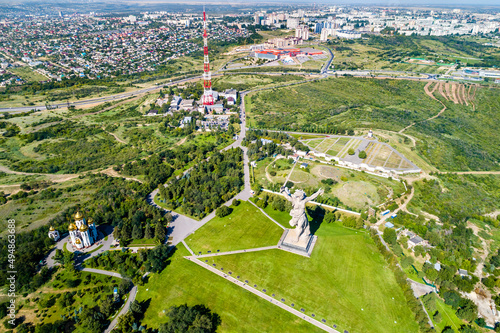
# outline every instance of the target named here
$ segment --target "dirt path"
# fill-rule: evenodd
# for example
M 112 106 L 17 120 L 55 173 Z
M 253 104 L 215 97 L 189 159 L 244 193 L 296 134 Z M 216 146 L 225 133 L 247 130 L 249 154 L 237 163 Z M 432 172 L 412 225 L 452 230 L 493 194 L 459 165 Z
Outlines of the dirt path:
M 435 100 L 436 100 L 436 99 L 433 94 L 433 93 L 431 92 L 435 90 L 435 86 L 434 89 L 431 91 L 429 91 L 429 88 L 431 84 L 432 86 L 432 82 L 429 82 L 424 86 L 424 90 L 427 95 L 431 98 Z
M 268 174 L 268 169 L 270 165 L 274 163 L 279 159 L 278 156 L 272 161 L 272 162 L 267 165 L 265 169 L 266 177 L 270 183 L 273 183 L 273 181 L 269 173 Z M 281 156 L 280 158 L 282 158 Z
M 187 140 L 187 136 L 183 138 L 179 141 L 175 143 L 175 146 L 179 146 L 183 144 Z
M 483 253 L 480 255 L 480 259 L 481 259 L 478 264 L 474 273 L 474 275 L 475 275 L 481 279 L 485 277 L 483 270 L 485 260 L 489 254 L 489 247 L 486 241 L 482 237 L 478 235 L 480 228 L 476 225 L 468 221 L 467 223 L 467 227 L 473 230 L 474 235 L 476 235 L 481 241 L 481 248 L 483 249 Z
M 443 86 L 445 85 L 441 82 L 439 82 L 439 92 L 442 96 L 443 97 L 447 100 L 448 100 L 448 98 L 444 92 Z
M 460 86 L 461 88 L 461 92 L 463 100 L 466 106 L 470 105 L 468 104 L 466 90 L 465 85 L 461 84 Z
M 104 127 L 101 128 L 107 133 L 111 135 L 119 142 L 125 144 L 127 144 L 127 142 L 121 139 L 114 133 L 106 131 Z
M 452 101 L 453 101 L 453 97 L 451 95 L 451 90 L 450 85 L 449 83 L 445 83 L 444 86 L 444 92 L 448 98 L 447 99 L 447 100 Z
M 432 95 L 435 91 L 436 91 L 440 84 L 441 83 L 437 82 L 436 83 L 430 92 L 431 92 Z
M 132 177 L 128 177 L 121 175 L 115 171 L 110 167 L 106 169 L 101 171 L 97 170 L 92 170 L 84 172 L 80 174 L 54 174 L 34 173 L 20 172 L 11 170 L 5 166 L 0 165 L 0 171 L 10 174 L 24 175 L 28 175 L 45 176 L 51 181 L 55 183 L 60 183 L 68 181 L 76 178 L 83 174 L 88 173 L 101 173 L 106 174 L 109 176 L 123 178 L 129 180 L 133 180 L 142 183 L 143 181 Z M 0 185 L 0 187 L 14 187 L 22 185 L 20 184 L 13 184 L 9 185 Z
M 474 89 L 473 96 L 469 98 L 470 101 L 473 107 L 473 111 L 475 111 L 475 105 L 473 101 L 475 100 L 475 97 L 477 89 L 477 85 L 474 85 Z M 469 97 L 470 95 L 470 88 L 469 90 Z
M 80 174 L 52 174 L 36 173 L 20 172 L 12 170 L 11 171 L 8 167 L 1 165 L 0 166 L 0 171 L 3 172 L 10 174 L 23 175 L 47 176 L 48 177 L 50 181 L 58 183 L 59 182 L 63 182 L 76 178 L 80 176 Z
M 500 216 L 500 210 L 497 210 L 495 211 L 484 215 L 489 217 L 496 218 L 499 214 Z
M 127 180 L 131 180 L 136 181 L 140 183 L 143 183 L 143 181 L 133 177 L 127 177 L 120 174 L 114 170 L 113 171 L 113 167 L 110 167 L 106 169 L 99 172 L 102 173 L 112 177 L 123 178 Z
M 460 85 L 453 85 L 453 92 L 455 96 L 458 103 L 460 104 L 464 104 L 461 98 L 460 93 L 461 89 L 460 91 Z
M 430 83 L 429 83 L 424 86 L 424 90 L 427 95 L 431 98 L 437 101 L 442 104 L 443 108 L 435 115 L 427 119 L 423 120 L 418 123 L 420 123 L 432 120 L 440 116 L 446 109 L 446 107 L 444 103 L 434 97 L 434 96 L 429 90 Z M 399 131 L 398 133 L 402 133 L 416 124 L 417 123 L 412 123 Z

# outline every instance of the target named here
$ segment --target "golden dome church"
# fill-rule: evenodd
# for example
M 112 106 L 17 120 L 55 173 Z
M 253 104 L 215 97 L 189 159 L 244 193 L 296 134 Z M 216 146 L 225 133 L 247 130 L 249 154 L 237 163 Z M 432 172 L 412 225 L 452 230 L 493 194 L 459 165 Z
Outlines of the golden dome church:
M 71 223 L 68 228 L 70 238 L 69 242 L 74 248 L 78 249 L 87 248 L 94 244 L 97 240 L 98 235 L 97 230 L 92 218 L 90 218 L 87 221 L 79 211 L 74 215 L 75 222 Z

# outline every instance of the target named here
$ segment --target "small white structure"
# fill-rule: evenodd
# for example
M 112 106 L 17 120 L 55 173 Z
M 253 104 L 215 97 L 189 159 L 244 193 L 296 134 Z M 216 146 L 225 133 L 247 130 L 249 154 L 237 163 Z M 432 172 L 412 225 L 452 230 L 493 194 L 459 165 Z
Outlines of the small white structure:
M 306 169 L 308 166 L 308 164 L 306 163 L 302 163 L 300 166 L 301 169 Z
M 58 241 L 60 237 L 60 235 L 58 231 L 52 226 L 50 226 L 49 230 L 48 237 L 54 240 L 54 241 Z
M 371 139 L 373 138 L 373 131 L 370 129 L 368 133 L 368 138 Z

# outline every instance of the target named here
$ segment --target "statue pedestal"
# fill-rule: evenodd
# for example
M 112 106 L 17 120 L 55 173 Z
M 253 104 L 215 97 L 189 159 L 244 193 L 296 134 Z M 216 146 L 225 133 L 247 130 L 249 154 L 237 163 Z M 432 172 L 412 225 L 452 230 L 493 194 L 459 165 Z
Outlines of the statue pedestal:
M 302 237 L 298 242 L 294 241 L 296 240 L 295 229 L 285 229 L 278 245 L 279 248 L 284 250 L 290 252 L 298 254 L 305 256 L 310 257 L 311 254 L 318 236 L 310 235 L 306 237 Z

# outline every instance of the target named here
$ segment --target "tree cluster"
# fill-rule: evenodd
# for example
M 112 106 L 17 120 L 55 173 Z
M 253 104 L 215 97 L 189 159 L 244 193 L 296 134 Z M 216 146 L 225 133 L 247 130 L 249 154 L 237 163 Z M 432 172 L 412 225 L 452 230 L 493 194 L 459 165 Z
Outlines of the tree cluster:
M 243 175 L 242 168 L 243 159 L 241 149 L 237 148 L 221 152 L 215 152 L 208 160 L 196 165 L 183 176 L 172 180 L 165 188 L 162 184 L 159 189 L 161 199 L 165 200 L 167 205 L 173 209 L 179 209 L 184 213 L 194 216 L 198 218 L 202 218 L 238 193 L 243 183 Z

